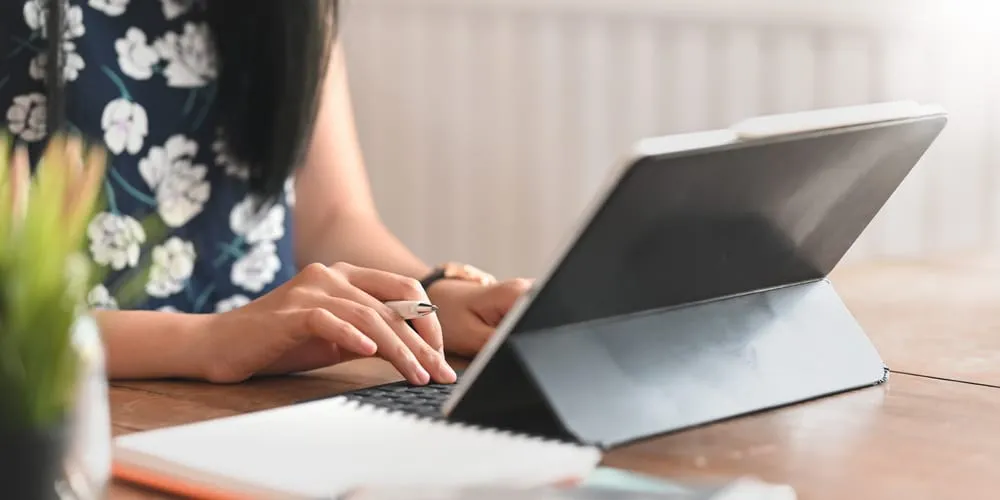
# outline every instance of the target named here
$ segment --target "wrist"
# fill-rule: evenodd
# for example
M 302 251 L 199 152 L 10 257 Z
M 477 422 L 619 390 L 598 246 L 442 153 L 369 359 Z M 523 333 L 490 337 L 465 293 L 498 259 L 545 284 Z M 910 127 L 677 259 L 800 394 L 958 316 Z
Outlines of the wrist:
M 482 286 L 468 281 L 454 280 L 445 280 L 439 280 L 426 287 L 425 290 L 431 303 L 440 306 L 446 306 L 449 301 L 454 300 L 457 290 L 460 294 L 461 291 Z
M 449 262 L 436 267 L 420 279 L 421 284 L 430 296 L 430 290 L 441 282 L 457 282 L 476 283 L 480 285 L 488 285 L 496 283 L 496 278 L 492 275 L 473 266 L 454 262 Z
M 209 381 L 216 358 L 212 344 L 213 321 L 219 315 L 213 314 L 175 314 L 178 325 L 179 336 L 177 353 L 184 359 L 178 359 L 177 363 L 183 372 L 179 377 L 205 381 Z
M 445 307 L 453 300 L 464 294 L 479 288 L 490 285 L 496 282 L 496 278 L 490 274 L 472 266 L 454 262 L 450 262 L 436 267 L 420 281 L 431 303 Z
M 109 379 L 140 379 L 165 378 L 204 379 L 208 367 L 206 361 L 209 356 L 206 350 L 208 334 L 211 330 L 207 326 L 207 315 L 200 315 L 143 311 L 94 311 L 93 316 L 99 325 L 107 353 L 107 368 Z

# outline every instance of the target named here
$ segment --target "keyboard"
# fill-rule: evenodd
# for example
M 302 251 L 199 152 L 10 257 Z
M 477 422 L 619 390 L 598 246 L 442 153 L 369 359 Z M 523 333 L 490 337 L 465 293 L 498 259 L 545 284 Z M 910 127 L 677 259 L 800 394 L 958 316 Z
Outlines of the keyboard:
M 438 419 L 443 418 L 442 409 L 445 401 L 455 386 L 454 384 L 429 384 L 425 386 L 414 386 L 405 381 L 401 381 L 362 389 L 344 393 L 343 396 L 351 400 L 391 410 L 414 414 L 424 417 Z

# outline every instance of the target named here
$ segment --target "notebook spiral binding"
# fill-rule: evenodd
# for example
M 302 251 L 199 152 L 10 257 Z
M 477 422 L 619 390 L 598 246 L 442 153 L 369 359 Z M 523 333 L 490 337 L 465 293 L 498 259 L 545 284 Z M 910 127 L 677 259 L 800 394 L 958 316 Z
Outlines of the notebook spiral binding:
M 351 399 L 345 396 L 341 395 L 331 398 L 346 406 L 344 407 L 366 410 L 376 414 L 397 417 L 413 422 L 435 427 L 442 426 L 458 429 L 464 431 L 480 433 L 498 437 L 505 437 L 541 443 L 554 444 L 573 445 L 582 448 L 592 448 L 590 446 L 574 441 L 521 432 L 516 432 L 504 429 L 476 425 L 442 419 L 438 419 L 394 409 L 387 408 Z

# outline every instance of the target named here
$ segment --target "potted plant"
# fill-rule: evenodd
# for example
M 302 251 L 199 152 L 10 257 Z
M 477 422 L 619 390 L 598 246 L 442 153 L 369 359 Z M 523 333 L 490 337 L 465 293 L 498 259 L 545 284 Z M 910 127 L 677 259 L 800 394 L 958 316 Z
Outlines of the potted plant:
M 81 356 L 73 344 L 73 334 L 87 314 L 86 294 L 100 277 L 86 256 L 86 228 L 97 206 L 107 158 L 100 147 L 86 147 L 79 138 L 52 138 L 31 176 L 26 151 L 13 147 L 7 138 L 0 139 L 0 480 L 6 497 L 31 500 L 57 498 L 56 485 L 64 473 L 64 457 L 70 443 Z

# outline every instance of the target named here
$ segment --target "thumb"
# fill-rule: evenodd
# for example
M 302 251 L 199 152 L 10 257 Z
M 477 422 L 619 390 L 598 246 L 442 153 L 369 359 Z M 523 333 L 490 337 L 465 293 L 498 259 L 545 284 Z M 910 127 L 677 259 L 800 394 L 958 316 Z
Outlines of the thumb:
M 497 283 L 484 292 L 477 302 L 479 306 L 478 311 L 483 320 L 492 327 L 497 326 L 519 298 L 530 289 L 531 281 L 523 279 L 516 279 Z

